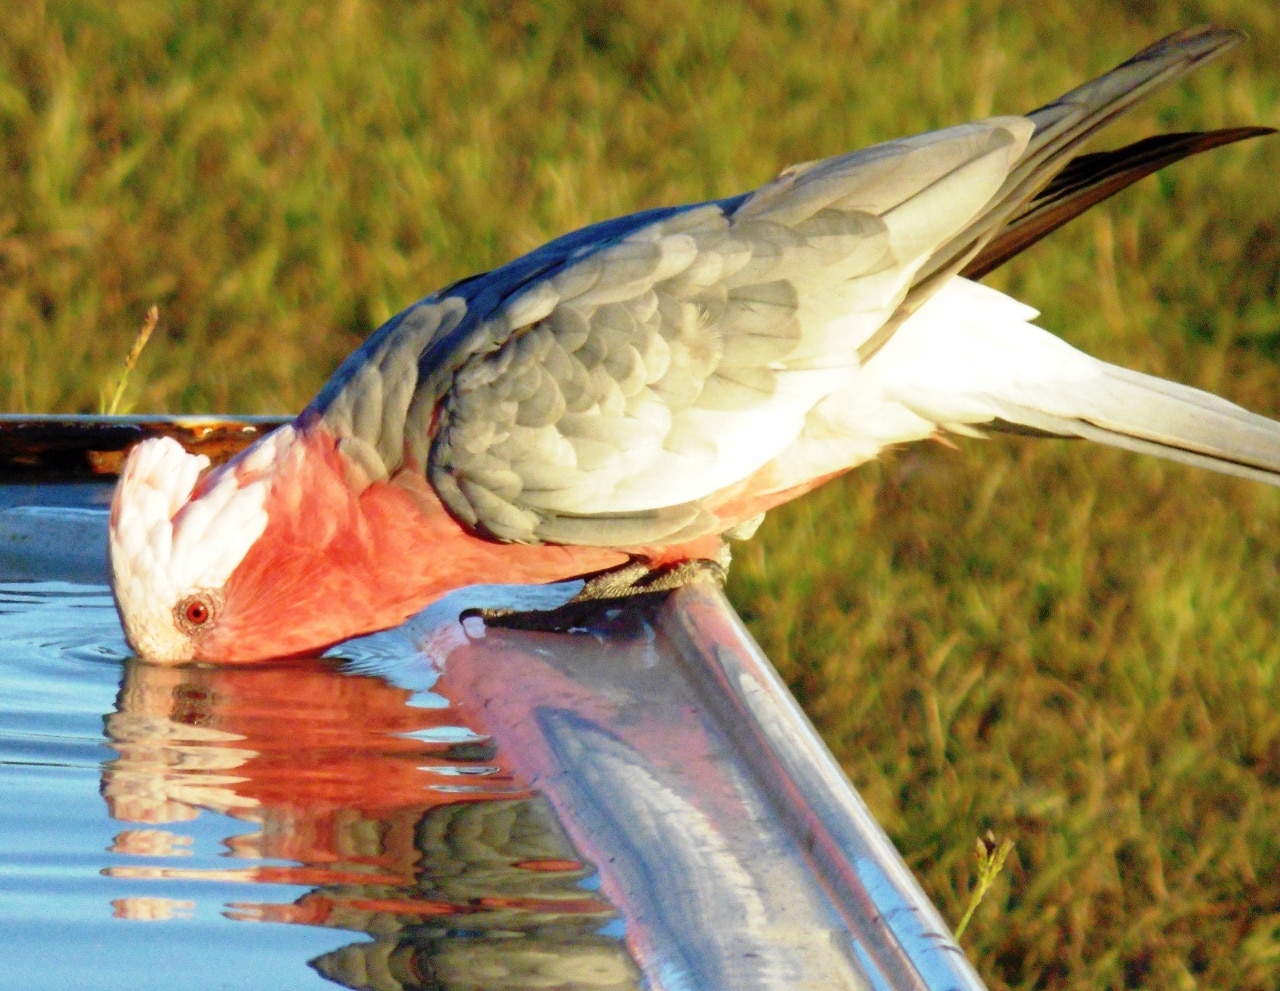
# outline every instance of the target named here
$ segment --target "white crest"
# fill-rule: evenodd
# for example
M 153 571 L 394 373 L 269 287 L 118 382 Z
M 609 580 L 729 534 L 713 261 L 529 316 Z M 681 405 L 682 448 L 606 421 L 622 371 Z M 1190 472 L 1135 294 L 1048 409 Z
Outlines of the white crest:
M 191 455 L 171 438 L 151 438 L 138 445 L 127 459 L 113 500 L 109 538 L 113 591 L 129 644 L 144 658 L 169 664 L 193 659 L 197 645 L 191 634 L 180 626 L 174 612 L 179 602 L 196 591 L 217 595 L 266 527 L 268 519 L 265 503 L 271 473 L 267 468 L 295 437 L 293 427 L 284 427 L 261 441 L 243 462 L 251 471 L 224 471 L 198 499 L 191 496 L 202 473 L 210 464 L 208 457 Z

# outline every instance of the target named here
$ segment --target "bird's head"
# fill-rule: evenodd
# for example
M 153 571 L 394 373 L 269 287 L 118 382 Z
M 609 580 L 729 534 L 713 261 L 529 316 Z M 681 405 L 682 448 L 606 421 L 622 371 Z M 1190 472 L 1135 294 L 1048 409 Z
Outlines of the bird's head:
M 208 458 L 188 454 L 173 439 L 149 439 L 136 447 L 126 461 L 112 504 L 109 539 L 113 591 L 128 644 L 147 661 L 174 664 L 190 661 L 247 662 L 317 653 L 348 638 L 395 625 L 458 583 L 439 575 L 437 543 L 440 528 L 458 530 L 442 509 L 431 524 L 405 486 L 377 482 L 341 451 L 338 439 L 318 422 L 281 427 L 221 467 L 210 470 Z M 426 486 L 419 472 L 412 473 L 420 488 Z
M 208 657 L 207 641 L 226 625 L 228 581 L 268 526 L 268 493 L 281 451 L 294 439 L 292 427 L 285 427 L 261 441 L 235 464 L 208 473 L 209 458 L 189 454 L 172 438 L 147 439 L 130 452 L 118 483 L 110 515 L 109 541 L 113 592 L 128 643 L 142 658 L 163 663 L 178 663 Z

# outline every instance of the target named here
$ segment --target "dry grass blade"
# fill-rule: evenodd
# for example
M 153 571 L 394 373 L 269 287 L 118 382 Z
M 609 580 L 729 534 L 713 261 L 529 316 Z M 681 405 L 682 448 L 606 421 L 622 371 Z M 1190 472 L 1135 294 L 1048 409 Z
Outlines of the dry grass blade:
M 159 316 L 158 306 L 151 305 L 126 358 L 123 371 L 112 398 L 103 411 L 107 415 L 116 415 L 133 371 L 158 322 Z
M 957 941 L 962 937 L 976 911 L 1003 868 L 1009 854 L 1014 848 L 1014 842 L 1007 839 L 997 843 L 992 833 L 990 831 L 975 841 L 978 867 L 978 876 L 965 911 L 957 925 L 954 934 Z

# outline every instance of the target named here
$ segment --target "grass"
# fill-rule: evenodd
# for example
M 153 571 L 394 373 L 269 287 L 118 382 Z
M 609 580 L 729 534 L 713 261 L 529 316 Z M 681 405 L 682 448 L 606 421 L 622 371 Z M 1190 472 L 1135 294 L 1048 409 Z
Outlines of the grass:
M 159 321 L 159 309 L 154 304 L 147 312 L 145 319 L 126 357 L 121 375 L 109 402 L 103 396 L 102 413 L 107 416 L 112 416 L 121 411 L 121 405 L 132 374 L 137 365 L 143 351 Z
M 963 914 L 953 928 L 955 939 L 961 940 L 974 914 L 997 879 L 1014 847 L 1013 841 L 1006 839 L 998 844 L 989 830 L 985 836 L 975 840 L 975 849 L 978 871 L 974 886 Z
M 301 408 L 345 354 L 381 320 L 440 284 L 501 262 L 571 227 L 634 209 L 739 191 L 798 161 L 988 113 L 1031 108 L 1176 27 L 1211 19 L 1249 30 L 1253 42 L 1114 127 L 1113 144 L 1155 130 L 1280 122 L 1280 6 L 1235 0 L 1171 3 L 820 0 L 392 3 L 29 2 L 0 12 L 0 404 L 9 411 L 96 411 L 151 304 L 165 316 L 128 389 L 135 409 L 280 413 Z M 947 918 L 959 920 L 977 880 L 973 840 L 989 831 L 1016 844 L 964 937 L 991 988 L 1274 988 L 1280 985 L 1280 492 L 1083 444 L 1000 438 L 905 449 L 773 514 L 755 541 L 738 549 L 731 595 Z M 1261 140 L 1178 166 L 1063 231 L 990 280 L 1042 309 L 1046 325 L 1098 356 L 1218 391 L 1257 410 L 1280 413 L 1280 140 Z

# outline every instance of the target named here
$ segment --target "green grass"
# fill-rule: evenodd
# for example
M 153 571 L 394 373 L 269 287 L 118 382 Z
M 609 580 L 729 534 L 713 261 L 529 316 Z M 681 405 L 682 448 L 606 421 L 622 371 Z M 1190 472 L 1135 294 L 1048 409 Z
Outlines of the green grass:
M 1210 19 L 1249 30 L 1253 43 L 1118 124 L 1112 144 L 1155 130 L 1280 122 L 1280 6 L 1268 2 L 970 2 L 623 0 L 611 3 L 183 3 L 27 1 L 0 12 L 0 404 L 9 411 L 93 411 L 113 386 L 148 306 L 159 304 L 162 321 L 129 385 L 128 404 L 149 411 L 285 412 L 301 408 L 345 354 L 382 319 L 449 280 L 497 264 L 569 228 L 633 209 L 742 191 L 795 162 L 984 114 L 1029 109 L 1175 28 Z M 985 979 L 996 988 L 1277 988 L 1280 973 L 1280 492 L 1083 444 L 999 438 L 905 449 L 773 514 L 756 540 L 739 548 L 730 593 L 891 835 L 953 923 L 961 916 L 975 880 L 974 839 L 988 831 L 1017 845 L 963 938 Z M 1098 356 L 1218 391 L 1257 410 L 1280 413 L 1280 139 L 1213 153 L 1140 185 L 1017 261 L 990 281 L 1043 309 L 1043 323 Z

